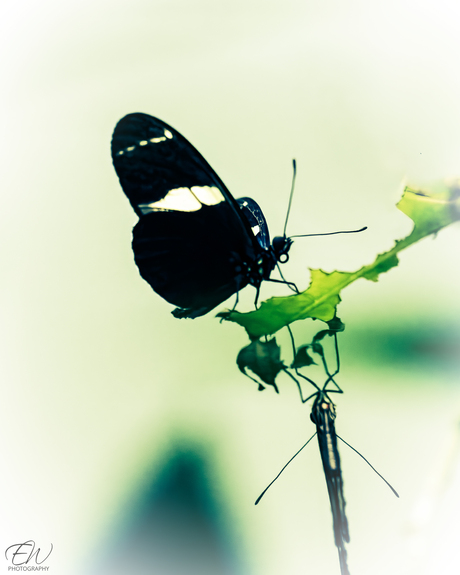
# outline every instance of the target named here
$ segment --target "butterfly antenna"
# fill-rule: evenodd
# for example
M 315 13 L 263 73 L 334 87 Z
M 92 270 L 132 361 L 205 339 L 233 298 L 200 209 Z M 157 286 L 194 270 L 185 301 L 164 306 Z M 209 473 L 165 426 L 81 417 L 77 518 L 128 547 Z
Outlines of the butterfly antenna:
M 366 230 L 367 226 L 363 227 L 363 228 L 355 230 L 348 230 L 332 232 L 324 233 L 313 234 L 297 235 L 289 236 L 292 238 L 304 237 L 321 236 L 332 235 L 350 233 L 358 233 Z
M 295 186 L 296 174 L 296 160 L 294 159 L 292 160 L 293 168 L 293 174 L 291 188 L 290 196 L 289 200 L 287 213 L 284 227 L 283 236 L 286 237 L 286 232 L 288 220 L 289 218 L 292 201 Z
M 290 460 L 286 463 L 278 474 L 270 483 L 259 496 L 255 502 L 256 506 L 260 501 L 264 495 L 274 482 L 279 478 L 282 473 L 286 468 L 293 460 L 308 444 L 316 435 L 316 431 L 309 439 L 295 454 Z
M 399 494 L 397 492 L 385 478 L 378 472 L 362 454 L 344 440 L 339 436 L 337 435 L 338 438 L 362 458 L 373 470 L 387 485 L 392 491 L 393 492 L 395 496 L 399 498 Z

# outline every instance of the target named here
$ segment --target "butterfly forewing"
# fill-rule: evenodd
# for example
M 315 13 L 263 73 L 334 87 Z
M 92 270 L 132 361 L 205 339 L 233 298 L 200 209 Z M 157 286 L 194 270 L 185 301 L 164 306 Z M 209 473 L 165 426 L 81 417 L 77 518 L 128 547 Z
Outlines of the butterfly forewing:
M 236 213 L 238 209 L 235 201 L 221 180 L 197 150 L 179 133 L 173 128 L 159 119 L 140 113 L 128 114 L 117 123 L 112 140 L 112 155 L 114 166 L 123 189 L 137 214 L 142 217 L 143 213 L 139 206 L 153 203 L 163 199 L 173 190 L 188 189 L 195 187 L 207 187 L 217 188 L 218 192 Z
M 204 314 L 248 284 L 248 278 L 243 272 L 245 263 L 255 261 L 261 249 L 249 222 L 242 215 L 240 208 L 223 183 L 197 150 L 175 130 L 160 120 L 145 114 L 138 113 L 125 116 L 116 126 L 112 141 L 112 155 L 114 166 L 123 189 L 140 219 L 133 232 L 133 250 L 141 275 L 159 295 L 171 303 L 185 309 L 181 316 L 194 317 Z

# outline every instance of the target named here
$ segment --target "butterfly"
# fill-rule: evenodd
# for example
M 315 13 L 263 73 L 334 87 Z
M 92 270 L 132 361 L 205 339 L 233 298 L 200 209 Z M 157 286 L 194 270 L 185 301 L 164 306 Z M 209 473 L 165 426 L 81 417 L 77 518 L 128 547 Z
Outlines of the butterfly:
M 178 307 L 171 313 L 177 318 L 194 318 L 204 315 L 249 284 L 257 289 L 256 302 L 262 280 L 281 281 L 270 279 L 270 274 L 278 264 L 286 262 L 292 242 L 286 235 L 275 237 L 271 243 L 267 224 L 261 209 L 252 198 L 235 199 L 220 178 L 203 157 L 181 134 L 160 119 L 141 113 L 133 113 L 122 118 L 115 127 L 111 145 L 113 164 L 121 185 L 139 219 L 133 230 L 132 249 L 140 274 L 161 297 Z

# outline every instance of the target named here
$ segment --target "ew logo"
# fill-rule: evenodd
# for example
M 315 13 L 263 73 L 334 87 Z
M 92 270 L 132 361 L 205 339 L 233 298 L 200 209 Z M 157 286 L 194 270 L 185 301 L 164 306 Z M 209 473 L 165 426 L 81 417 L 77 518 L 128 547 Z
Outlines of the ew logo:
M 5 558 L 12 564 L 8 566 L 8 571 L 48 571 L 49 566 L 41 566 L 48 558 L 53 550 L 53 544 L 51 544 L 51 548 L 46 556 L 41 552 L 41 548 L 37 547 L 35 550 L 35 541 L 31 540 L 28 540 L 22 543 L 17 543 L 9 546 L 5 551 Z

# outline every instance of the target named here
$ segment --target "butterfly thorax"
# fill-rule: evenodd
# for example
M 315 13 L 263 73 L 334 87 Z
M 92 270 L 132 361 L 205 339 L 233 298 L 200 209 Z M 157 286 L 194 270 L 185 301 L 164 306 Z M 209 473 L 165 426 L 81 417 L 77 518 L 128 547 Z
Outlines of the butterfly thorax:
M 263 280 L 268 280 L 276 264 L 271 250 L 264 250 L 259 253 L 256 260 L 250 263 L 242 262 L 250 285 L 257 287 L 259 287 Z
M 324 430 L 329 429 L 330 423 L 335 420 L 336 414 L 335 405 L 328 398 L 325 393 L 319 393 L 316 398 L 313 404 L 311 413 L 310 417 L 313 423 L 314 423 L 319 427 Z
M 275 237 L 272 245 L 258 252 L 256 259 L 244 261 L 239 260 L 235 266 L 235 270 L 236 274 L 246 279 L 247 283 L 255 287 L 259 287 L 262 281 L 269 280 L 271 273 L 278 264 L 287 262 L 289 258 L 288 252 L 292 243 L 292 239 L 285 237 Z

